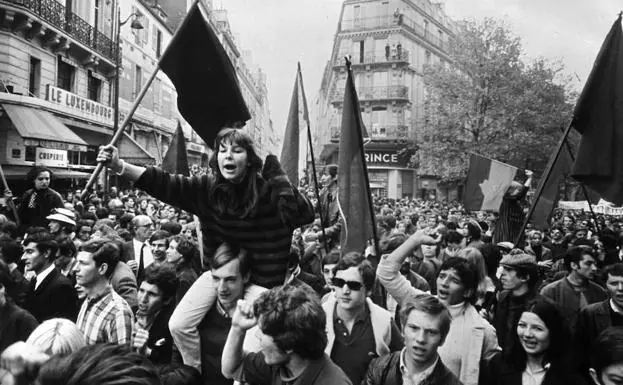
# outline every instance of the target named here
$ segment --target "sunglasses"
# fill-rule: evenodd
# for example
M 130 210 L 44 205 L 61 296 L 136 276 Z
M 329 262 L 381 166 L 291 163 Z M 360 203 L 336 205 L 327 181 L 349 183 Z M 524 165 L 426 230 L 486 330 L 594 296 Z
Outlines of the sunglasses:
M 341 288 L 345 285 L 351 290 L 355 291 L 359 291 L 363 286 L 363 284 L 359 282 L 353 281 L 347 281 L 340 278 L 333 278 L 332 281 L 333 286 Z

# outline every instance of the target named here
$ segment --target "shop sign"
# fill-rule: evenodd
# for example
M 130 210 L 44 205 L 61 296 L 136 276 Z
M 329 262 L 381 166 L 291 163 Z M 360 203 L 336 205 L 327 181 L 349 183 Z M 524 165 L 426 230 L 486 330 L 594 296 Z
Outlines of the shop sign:
M 37 147 L 36 150 L 36 164 L 54 167 L 68 167 L 68 155 L 67 151 L 63 150 L 51 149 L 47 148 Z
M 73 114 L 88 120 L 107 125 L 112 125 L 114 120 L 113 108 L 105 105 L 77 95 L 60 88 L 51 85 L 47 85 L 46 94 L 46 100 L 50 102 L 68 109 Z
M 368 164 L 372 164 L 390 166 L 403 167 L 407 167 L 408 161 L 405 156 L 400 156 L 397 151 L 382 151 L 367 150 L 365 153 L 365 159 Z
M 190 142 L 186 144 L 189 151 L 192 151 L 200 153 L 206 152 L 204 150 L 204 146 L 194 143 Z

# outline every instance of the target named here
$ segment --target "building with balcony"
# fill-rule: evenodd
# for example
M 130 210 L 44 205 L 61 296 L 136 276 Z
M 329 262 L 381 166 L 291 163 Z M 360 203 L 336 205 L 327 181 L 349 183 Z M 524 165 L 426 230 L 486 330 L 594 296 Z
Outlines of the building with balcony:
M 331 55 L 324 72 L 316 107 L 318 119 L 313 137 L 314 147 L 318 149 L 320 162 L 337 164 L 344 92 L 347 75 L 345 56 L 350 58 L 363 121 L 370 140 L 365 146 L 370 182 L 373 194 L 398 199 L 405 197 L 427 197 L 433 192 L 437 194 L 437 176 L 427 175 L 425 169 L 408 167 L 410 155 L 401 151 L 416 144 L 423 134 L 424 114 L 424 86 L 422 77 L 424 66 L 447 60 L 448 40 L 454 35 L 452 21 L 444 14 L 442 5 L 426 0 L 344 0 Z
M 114 92 L 111 92 L 116 65 L 116 46 L 113 35 L 115 2 L 99 0 L 1 0 L 0 5 L 0 161 L 14 191 L 18 193 L 28 187 L 24 175 L 31 166 L 38 164 L 50 166 L 59 180 L 55 185 L 60 188 L 68 187 L 87 177 L 95 164 L 97 149 L 104 141 L 94 142 L 85 137 L 91 132 L 105 133 L 109 139 L 112 132 L 114 113 L 112 106 Z M 124 150 L 133 153 L 142 151 L 131 139 L 123 138 Z

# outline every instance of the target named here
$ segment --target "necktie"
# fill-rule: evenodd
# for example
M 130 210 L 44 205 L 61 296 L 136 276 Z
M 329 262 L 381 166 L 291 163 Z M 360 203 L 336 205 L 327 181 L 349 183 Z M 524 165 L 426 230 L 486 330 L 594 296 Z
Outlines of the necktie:
M 34 208 L 36 207 L 35 200 L 36 202 L 37 193 L 36 191 L 31 195 L 28 206 L 30 208 Z
M 140 253 L 138 271 L 137 276 L 139 284 L 141 282 L 143 278 L 144 264 L 144 250 L 146 246 L 145 244 L 142 244 Z

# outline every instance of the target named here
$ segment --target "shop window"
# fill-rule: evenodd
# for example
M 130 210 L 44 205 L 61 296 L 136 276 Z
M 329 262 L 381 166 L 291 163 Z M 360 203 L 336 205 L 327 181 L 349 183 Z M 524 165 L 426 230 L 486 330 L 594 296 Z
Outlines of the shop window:
M 68 153 L 68 160 L 69 164 L 74 165 L 79 165 L 80 163 L 80 153 L 79 151 L 75 151 L 69 150 Z
M 100 100 L 101 89 L 102 83 L 100 79 L 94 77 L 91 71 L 88 71 L 88 97 L 89 99 L 94 101 L 99 102 Z
M 75 75 L 75 67 L 65 62 L 59 57 L 57 61 L 58 62 L 57 69 L 57 87 L 61 88 L 70 92 L 73 92 L 73 88 Z
M 25 149 L 25 161 L 35 162 L 36 160 L 36 147 L 34 146 L 26 146 Z
M 96 161 L 98 152 L 98 147 L 96 146 L 90 146 L 88 147 L 87 148 L 87 152 L 82 154 L 81 160 L 82 160 L 81 164 L 84 165 L 96 165 Z
M 39 97 L 40 90 L 41 74 L 41 60 L 30 56 L 29 80 L 29 96 Z

